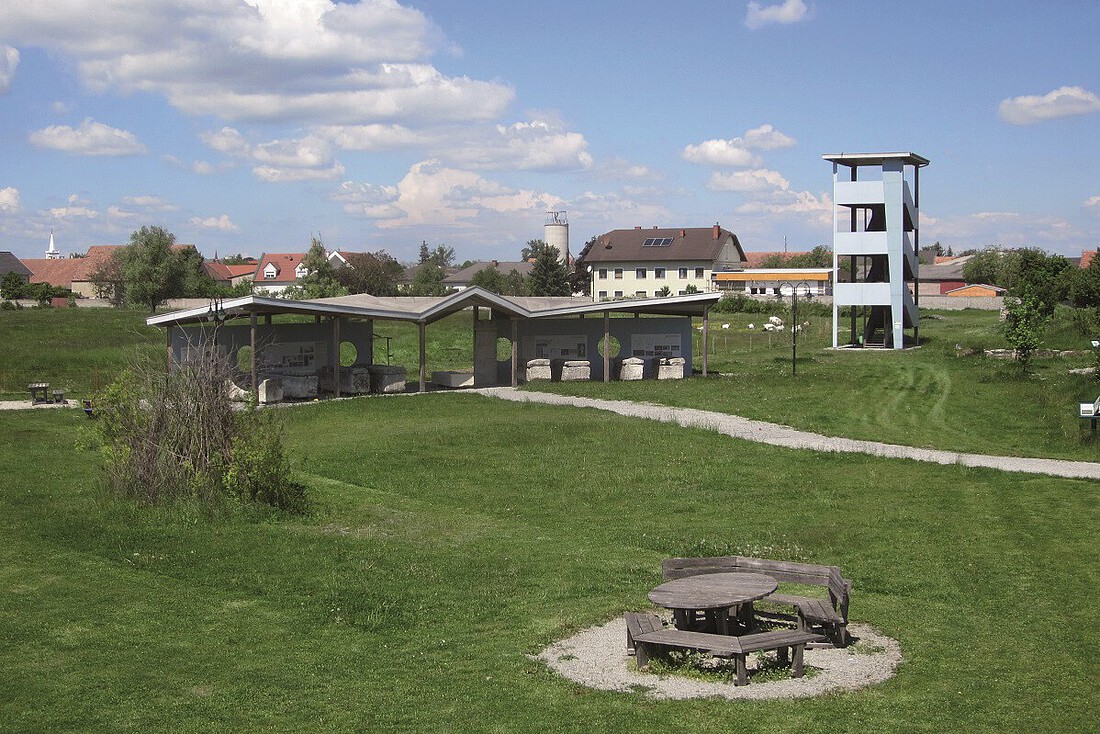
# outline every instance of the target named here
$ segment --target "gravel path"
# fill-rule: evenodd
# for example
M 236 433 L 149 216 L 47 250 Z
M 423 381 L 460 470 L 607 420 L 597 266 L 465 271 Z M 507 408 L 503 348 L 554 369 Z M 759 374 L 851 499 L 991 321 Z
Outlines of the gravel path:
M 884 457 L 909 459 L 948 465 L 992 468 L 1007 471 L 1071 478 L 1100 479 L 1100 463 L 1052 459 L 983 455 L 903 446 L 878 442 L 826 436 L 772 423 L 709 411 L 621 401 L 564 396 L 546 393 L 520 391 L 513 388 L 484 388 L 466 391 L 512 401 L 583 407 L 613 412 L 625 416 L 675 423 L 681 426 L 710 430 L 732 437 L 784 447 L 819 451 L 861 453 Z
M 867 625 L 852 625 L 849 629 L 859 642 L 845 649 L 827 647 L 807 649 L 803 657 L 808 674 L 800 679 L 787 678 L 753 682 L 752 675 L 757 666 L 756 655 L 746 656 L 750 677 L 749 686 L 736 687 L 732 683 L 712 682 L 680 676 L 661 676 L 632 669 L 625 649 L 626 627 L 624 620 L 620 617 L 549 646 L 536 657 L 566 678 L 583 685 L 601 690 L 640 693 L 651 699 L 680 699 L 714 697 L 733 699 L 766 699 L 811 697 L 842 690 L 854 690 L 885 681 L 894 675 L 897 666 L 902 660 L 901 650 L 896 641 L 880 634 Z

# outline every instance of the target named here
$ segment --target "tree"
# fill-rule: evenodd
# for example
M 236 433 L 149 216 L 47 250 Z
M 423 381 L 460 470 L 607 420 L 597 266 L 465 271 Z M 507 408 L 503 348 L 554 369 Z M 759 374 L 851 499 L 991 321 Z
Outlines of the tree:
M 539 250 L 529 278 L 529 291 L 532 296 L 569 296 L 571 292 L 566 266 L 559 260 L 560 256 L 556 248 L 549 246 L 545 246 Z
M 501 295 L 518 296 L 527 295 L 527 284 L 524 278 L 517 270 L 513 269 L 507 274 L 502 273 L 496 266 L 488 265 L 477 272 L 471 279 L 471 284 Z
M 451 291 L 443 282 L 447 274 L 444 267 L 433 262 L 429 260 L 418 267 L 411 283 L 409 293 L 414 296 L 443 296 Z
M 24 293 L 27 285 L 26 281 L 16 272 L 10 271 L 4 274 L 2 281 L 0 281 L 0 297 L 6 300 L 14 300 L 24 297 Z
M 238 254 L 234 254 L 221 258 L 221 262 L 226 265 L 233 265 L 254 264 L 255 260 L 239 253 Z
M 1023 373 L 1029 373 L 1034 350 L 1040 345 L 1039 334 L 1042 326 L 1047 317 L 1043 312 L 1042 305 L 1034 295 L 1028 295 L 1022 298 L 1006 297 L 1005 302 L 1006 318 L 1004 324 L 1004 331 L 1006 339 L 1015 352 L 1015 359 Z
M 529 240 L 522 249 L 520 257 L 521 261 L 529 261 L 537 258 L 543 253 L 549 251 L 553 252 L 558 259 L 561 259 L 563 254 L 554 247 L 539 238 L 534 240 Z
M 1082 269 L 1068 269 L 1062 273 L 1068 298 L 1073 305 L 1078 307 L 1100 309 L 1100 256 L 1094 256 L 1088 266 Z
M 109 301 L 112 306 L 119 307 L 125 304 L 125 285 L 122 268 L 122 259 L 120 251 L 115 251 L 109 256 L 100 261 L 89 277 L 91 281 L 95 297 Z
M 434 263 L 439 267 L 444 268 L 452 266 L 455 258 L 455 252 L 453 248 L 447 247 L 442 244 L 430 250 L 425 240 L 420 247 L 418 264 Z
M 335 270 L 328 258 L 328 254 L 321 240 L 315 237 L 311 239 L 311 245 L 302 261 L 302 265 L 306 269 L 307 273 L 299 279 L 295 285 L 284 290 L 284 296 L 288 298 L 312 299 L 347 295 L 348 291 L 337 280 Z
M 130 245 L 121 251 L 120 259 L 121 273 L 126 302 L 147 305 L 151 313 L 167 299 L 184 296 L 187 277 L 184 261 L 173 251 L 175 236 L 159 226 L 144 226 L 130 235 Z
M 335 272 L 336 280 L 350 293 L 364 293 L 377 296 L 393 296 L 397 294 L 397 280 L 404 271 L 403 266 L 383 250 L 372 253 L 347 253 L 346 258 L 350 267 L 341 268 Z
M 787 259 L 785 265 L 780 267 L 797 268 L 816 268 L 831 267 L 833 257 L 831 249 L 825 245 L 819 245 L 814 247 L 811 251 L 793 256 Z
M 963 276 L 968 283 L 986 283 L 1006 288 L 1009 295 L 1021 299 L 1031 296 L 1044 316 L 1051 316 L 1056 305 L 1066 298 L 1067 282 L 1064 273 L 1070 266 L 1066 258 L 1059 255 L 1050 255 L 1038 248 L 1023 248 L 1008 250 L 997 248 L 987 248 L 971 257 L 964 267 Z

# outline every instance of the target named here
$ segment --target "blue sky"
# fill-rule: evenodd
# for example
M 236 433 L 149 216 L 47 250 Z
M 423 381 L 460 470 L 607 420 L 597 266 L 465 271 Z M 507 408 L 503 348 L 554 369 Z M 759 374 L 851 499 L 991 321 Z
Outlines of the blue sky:
M 1071 256 L 1100 245 L 1100 2 L 831 2 L 804 0 L 633 2 L 387 0 L 335 3 L 325 0 L 6 0 L 0 7 L 0 247 L 23 257 L 41 257 L 52 229 L 62 252 L 83 252 L 89 245 L 125 242 L 142 224 L 159 224 L 207 254 L 303 251 L 318 233 L 331 249 L 386 250 L 402 261 L 415 258 L 421 240 L 453 246 L 461 259 L 514 259 L 525 241 L 541 236 L 546 209 L 568 210 L 573 250 L 596 233 L 634 226 L 723 226 L 739 234 L 747 250 L 806 249 L 831 240 L 831 170 L 824 153 L 911 150 L 933 161 L 922 173 L 922 242 L 955 247 L 1036 246 Z

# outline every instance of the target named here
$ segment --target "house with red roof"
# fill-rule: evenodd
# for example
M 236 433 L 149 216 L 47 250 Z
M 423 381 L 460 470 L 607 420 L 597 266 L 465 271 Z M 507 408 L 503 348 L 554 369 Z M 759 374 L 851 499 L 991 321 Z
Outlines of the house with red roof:
M 303 263 L 306 253 L 266 253 L 260 257 L 259 263 L 254 272 L 253 285 L 253 292 L 258 294 L 275 295 L 281 294 L 289 287 L 296 284 L 298 279 L 308 274 L 308 270 Z

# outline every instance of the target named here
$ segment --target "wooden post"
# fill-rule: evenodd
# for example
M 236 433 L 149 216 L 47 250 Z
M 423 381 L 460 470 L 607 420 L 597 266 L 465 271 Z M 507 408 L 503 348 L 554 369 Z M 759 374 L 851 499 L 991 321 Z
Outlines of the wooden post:
M 709 332 L 709 305 L 704 308 L 702 327 L 702 349 L 703 353 L 702 368 L 702 374 L 704 377 L 708 376 L 708 354 Z
M 250 312 L 250 336 L 251 358 L 250 362 L 251 382 L 251 388 L 254 399 L 258 400 L 257 343 L 257 317 L 255 311 Z
M 367 351 L 365 355 L 365 364 L 369 365 L 374 364 L 374 319 L 367 319 Z
M 419 392 L 426 392 L 426 324 L 423 322 L 418 322 L 419 340 Z
M 340 345 L 340 324 L 341 318 L 337 316 L 333 318 L 333 356 L 332 360 L 333 372 L 333 382 L 334 398 L 340 398 L 340 370 L 341 366 Z
M 604 311 L 604 317 L 603 358 L 603 381 L 606 383 L 610 382 L 610 324 L 609 311 Z
M 166 375 L 171 373 L 173 361 L 172 336 L 172 331 L 174 327 L 170 324 L 166 327 Z
M 517 387 L 518 383 L 517 375 L 518 361 L 518 318 L 512 315 L 511 320 L 511 387 Z

